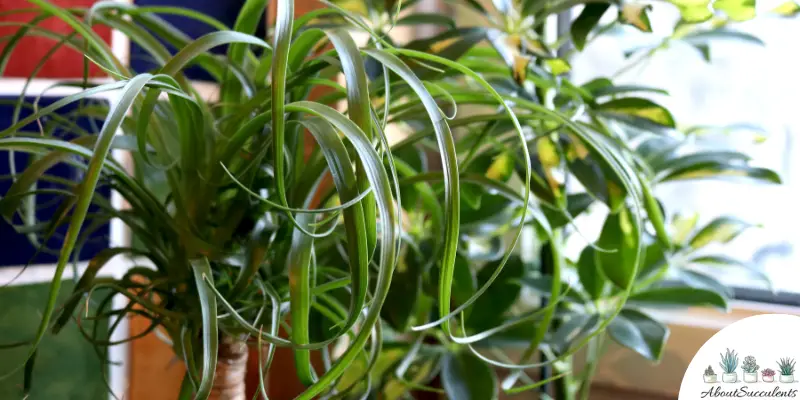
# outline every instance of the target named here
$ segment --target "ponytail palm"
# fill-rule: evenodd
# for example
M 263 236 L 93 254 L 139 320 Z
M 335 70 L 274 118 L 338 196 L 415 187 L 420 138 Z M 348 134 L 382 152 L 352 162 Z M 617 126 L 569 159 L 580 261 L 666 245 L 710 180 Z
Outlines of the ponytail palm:
M 308 386 L 303 399 L 329 392 L 353 360 L 366 356 L 374 363 L 381 345 L 380 312 L 388 295 L 402 237 L 399 179 L 385 131 L 396 101 L 383 80 L 370 83 L 364 68 L 368 56 L 400 79 L 392 83 L 407 101 L 419 101 L 438 140 L 445 179 L 443 196 L 432 196 L 444 226 L 439 255 L 443 270 L 453 270 L 458 234 L 459 179 L 453 137 L 439 107 L 425 85 L 379 36 L 360 49 L 345 29 L 346 17 L 330 8 L 325 31 L 313 26 L 311 17 L 295 20 L 292 1 L 279 1 L 274 34 L 270 43 L 253 35 L 267 2 L 249 0 L 232 29 L 190 10 L 162 8 L 156 11 L 179 14 L 212 24 L 219 29 L 193 41 L 146 8 L 102 1 L 90 9 L 63 9 L 42 0 L 34 0 L 37 16 L 7 40 L 6 58 L 24 35 L 41 35 L 85 53 L 87 60 L 105 70 L 113 83 L 63 82 L 58 85 L 83 88 L 0 131 L 0 149 L 34 155 L 28 168 L 13 176 L 14 182 L 0 203 L 9 222 L 19 213 L 26 222 L 17 229 L 44 237 L 61 225 L 68 226 L 40 326 L 30 344 L 29 365 L 33 365 L 37 347 L 49 328 L 56 332 L 70 322 L 83 301 L 106 302 L 116 293 L 130 298 L 129 306 L 92 317 L 103 320 L 121 314 L 139 314 L 153 321 L 150 330 L 163 330 L 188 369 L 182 391 L 205 399 L 212 391 L 220 343 L 243 341 L 268 344 L 267 369 L 275 346 L 293 347 L 300 380 Z M 135 237 L 137 245 L 122 245 L 103 251 L 91 261 L 66 305 L 56 304 L 62 275 L 74 251 L 84 243 L 87 226 L 120 219 Z M 112 104 L 81 107 L 75 116 L 101 117 L 104 122 L 99 132 L 74 132 L 79 138 L 69 141 L 29 128 L 68 105 L 112 92 Z M 159 67 L 152 71 L 131 71 L 91 29 L 94 24 L 109 25 L 149 52 Z M 36 183 L 55 181 L 62 205 L 53 220 L 38 222 L 25 206 L 46 192 Z M 219 84 L 219 99 L 204 98 L 183 75 L 187 67 L 201 68 Z M 97 278 L 97 274 L 115 256 L 133 256 L 143 265 L 132 268 L 120 279 Z M 347 346 L 318 374 L 311 365 L 310 354 L 341 342 Z M 72 27 L 77 33 L 64 36 L 37 26 L 39 21 L 54 16 Z M 47 172 L 62 162 L 84 171 L 78 181 L 58 179 Z M 116 149 L 133 153 L 139 174 L 132 174 L 109 154 Z M 124 199 L 127 207 L 115 210 L 96 188 L 107 185 Z M 308 100 L 311 91 L 323 87 L 330 93 L 320 102 Z M 215 56 L 210 50 L 227 45 L 227 56 Z M 111 292 L 105 300 L 92 295 L 103 287 Z M 286 320 L 288 337 L 278 336 L 278 327 Z M 108 345 L 107 340 L 86 334 L 98 346 Z M 339 262 L 321 263 L 335 253 Z M 316 143 L 307 146 L 306 129 Z M 344 88 L 335 80 L 340 73 L 344 75 Z M 26 372 L 26 388 L 30 387 L 30 374 Z M 89 215 L 91 205 L 101 210 Z
M 83 170 L 81 181 L 60 181 L 61 213 L 51 221 L 34 221 L 24 228 L 43 236 L 60 224 L 69 225 L 39 329 L 30 344 L 29 363 L 33 363 L 36 348 L 50 327 L 56 332 L 69 322 L 82 301 L 105 301 L 91 296 L 100 287 L 129 297 L 132 305 L 96 317 L 136 312 L 154 321 L 151 328 L 166 331 L 176 353 L 188 366 L 184 390 L 204 399 L 211 392 L 221 335 L 295 349 L 300 379 L 310 386 L 304 395 L 307 399 L 328 390 L 353 360 L 379 347 L 381 333 L 376 324 L 388 292 L 400 238 L 398 206 L 391 176 L 395 174 L 380 117 L 372 108 L 372 101 L 381 101 L 380 88 L 370 88 L 364 70 L 364 55 L 346 32 L 338 28 L 322 31 L 294 21 L 292 2 L 281 2 L 272 44 L 252 35 L 267 3 L 250 0 L 232 29 L 218 30 L 193 41 L 146 9 L 104 1 L 87 10 L 59 8 L 43 1 L 34 1 L 42 18 L 20 27 L 19 36 L 36 33 L 85 52 L 87 60 L 107 71 L 114 83 L 94 85 L 41 109 L 1 131 L 0 148 L 37 155 L 2 199 L 2 207 L 9 220 L 40 192 L 35 182 L 49 180 L 48 167 L 65 162 Z M 61 310 L 55 302 L 64 271 L 76 246 L 81 246 L 91 204 L 101 208 L 91 216 L 92 223 L 120 218 L 141 245 L 108 249 L 93 259 L 70 300 Z M 59 107 L 113 90 L 115 98 L 110 107 L 86 107 L 77 112 L 105 118 L 102 129 L 69 142 L 28 129 L 32 123 L 57 111 Z M 92 24 L 106 24 L 128 35 L 131 40 L 147 50 L 160 67 L 151 72 L 131 72 L 91 30 Z M 350 335 L 349 347 L 318 378 L 312 369 L 308 355 Z M 182 73 L 189 66 L 202 68 L 219 83 L 220 98 L 212 102 L 198 94 Z M 153 267 L 134 267 L 119 281 L 95 277 L 112 257 L 131 255 Z M 72 26 L 79 35 L 61 36 L 38 27 L 35 22 L 52 15 Z M 130 151 L 146 176 L 133 176 L 108 154 L 115 148 Z M 111 186 L 129 206 L 115 211 L 96 189 L 101 184 Z M 309 335 L 311 312 L 322 314 L 332 327 L 320 339 Z M 337 265 L 321 265 L 315 261 L 318 253 L 333 252 L 340 246 L 347 261 Z M 406 65 L 390 52 L 377 50 L 376 55 L 404 74 Z M 310 92 L 320 86 L 331 91 L 325 103 L 307 101 Z M 449 211 L 448 244 L 451 248 L 458 231 L 457 215 Z M 277 336 L 279 323 L 290 314 L 290 337 Z M 405 75 L 423 99 L 431 96 L 412 74 Z M 457 197 L 457 180 L 447 184 L 449 208 Z M 312 153 L 306 156 L 306 128 L 317 142 Z M 201 20 L 211 19 L 188 10 L 163 9 Z M 441 125 L 437 104 L 427 100 L 430 115 Z M 227 44 L 227 57 L 214 56 L 210 50 Z M 149 178 L 165 182 L 160 191 L 147 183 Z M 346 115 L 330 106 L 341 99 Z M 334 80 L 341 71 L 345 77 L 345 89 Z M 333 43 L 333 50 L 319 54 L 326 43 Z M 172 55 L 165 42 L 181 50 Z M 324 184 L 327 175 L 332 175 L 334 186 Z M 99 347 L 107 341 L 93 337 Z M 445 164 L 455 171 L 451 158 Z

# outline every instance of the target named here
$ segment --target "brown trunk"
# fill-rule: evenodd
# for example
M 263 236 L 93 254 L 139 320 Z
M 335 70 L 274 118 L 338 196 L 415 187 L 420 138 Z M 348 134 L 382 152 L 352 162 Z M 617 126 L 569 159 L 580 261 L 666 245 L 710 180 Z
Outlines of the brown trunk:
M 219 342 L 218 359 L 214 383 L 211 392 L 209 400 L 246 400 L 245 392 L 246 388 L 245 382 L 248 356 L 248 349 L 246 344 L 242 341 L 227 335 L 222 335 Z

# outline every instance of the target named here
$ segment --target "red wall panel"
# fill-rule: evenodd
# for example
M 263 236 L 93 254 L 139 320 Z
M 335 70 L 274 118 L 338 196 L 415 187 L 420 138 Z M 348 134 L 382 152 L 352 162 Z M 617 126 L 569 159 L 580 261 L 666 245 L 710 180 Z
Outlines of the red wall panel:
M 23 38 L 12 54 L 9 63 L 2 75 L 8 77 L 28 77 L 35 67 L 52 48 L 57 43 L 49 38 L 31 36 Z M 40 78 L 78 78 L 83 76 L 83 58 L 82 54 L 68 47 L 63 47 L 56 52 L 44 65 L 36 76 Z M 73 31 L 67 24 L 55 18 L 49 18 L 38 24 L 43 28 L 63 34 L 67 34 Z M 29 9 L 33 6 L 26 0 L 0 0 L 0 14 L 8 11 Z M 64 7 L 90 7 L 96 0 L 50 0 L 54 4 Z M 34 13 L 15 13 L 7 15 L 0 16 L 0 22 L 28 22 L 34 17 Z M 110 44 L 111 30 L 106 26 L 96 26 L 95 30 L 106 42 Z M 0 36 L 12 35 L 17 31 L 18 26 L 0 26 Z M 102 70 L 92 65 L 90 69 L 90 77 L 104 76 Z M 5 46 L 6 40 L 0 43 L 0 49 Z

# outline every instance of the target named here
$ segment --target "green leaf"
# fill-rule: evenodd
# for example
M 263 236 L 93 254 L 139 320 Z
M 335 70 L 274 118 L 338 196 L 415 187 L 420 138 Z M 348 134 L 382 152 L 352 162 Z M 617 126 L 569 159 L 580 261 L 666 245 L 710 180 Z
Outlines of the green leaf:
M 765 183 L 781 184 L 782 180 L 778 173 L 770 169 L 710 161 L 711 162 L 699 163 L 682 169 L 672 170 L 659 180 L 664 181 L 689 180 L 717 178 L 744 178 L 751 179 Z
M 483 189 L 479 186 L 474 184 L 468 183 L 464 183 L 461 187 L 461 201 L 473 210 L 478 210 L 481 206 L 481 200 Z
M 672 242 L 666 229 L 664 222 L 664 215 L 658 202 L 652 193 L 649 183 L 642 179 L 639 181 L 642 188 L 643 198 L 646 212 L 659 240 L 665 248 L 670 249 L 672 248 Z
M 707 44 L 693 44 L 692 46 L 696 48 L 700 53 L 704 61 L 709 62 L 711 62 L 711 57 L 710 46 Z
M 603 274 L 595 258 L 595 250 L 587 245 L 581 253 L 577 265 L 577 270 L 581 284 L 591 299 L 596 300 L 601 298 L 606 287 L 607 283 L 607 279 Z
M 738 260 L 722 255 L 706 255 L 692 258 L 687 262 L 717 267 L 737 267 L 745 269 L 756 276 L 768 286 L 770 290 L 774 290 L 774 286 L 772 280 L 766 272 L 758 266 L 751 263 Z
M 682 287 L 663 287 L 650 289 L 633 294 L 629 297 L 628 302 L 647 306 L 681 307 L 698 306 L 711 306 L 719 309 L 722 311 L 727 311 L 727 299 L 714 291 L 696 288 Z
M 467 259 L 462 256 L 458 256 L 456 260 L 453 279 L 453 284 L 452 295 L 454 303 L 458 305 L 462 304 L 468 300 L 474 293 L 476 289 L 476 279 L 471 270 Z
M 669 334 L 669 330 L 667 326 L 644 313 L 634 309 L 623 309 L 620 313 L 609 325 L 607 329 L 610 336 L 614 341 L 623 346 L 636 352 L 651 361 L 660 361 Z
M 509 258 L 507 263 L 496 279 L 481 297 L 472 305 L 469 317 L 467 321 L 467 326 L 478 331 L 484 330 L 500 324 L 506 311 L 515 303 L 521 290 L 520 281 L 525 272 L 524 264 L 518 256 Z M 477 282 L 479 287 L 485 284 L 500 264 L 500 261 L 495 261 L 485 265 L 477 274 Z
M 713 6 L 715 10 L 723 11 L 725 13 L 734 21 L 746 21 L 752 19 L 756 16 L 756 0 L 715 0 Z
M 586 4 L 580 14 L 573 22 L 571 26 L 570 31 L 573 43 L 578 50 L 583 50 L 587 41 L 587 38 L 590 33 L 599 22 L 603 15 L 611 5 L 610 3 L 593 3 L 591 2 Z
M 417 305 L 422 283 L 424 263 L 428 261 L 423 259 L 424 255 L 415 253 L 400 259 L 393 275 L 391 287 L 386 301 L 381 311 L 381 316 L 388 325 L 399 332 L 406 332 L 410 323 L 410 319 Z
M 580 340 L 595 329 L 600 319 L 599 314 L 581 313 L 568 314 L 567 320 L 562 319 L 561 324 L 556 331 L 552 333 L 552 339 L 551 344 L 558 353 L 563 353 L 570 349 L 574 343 Z
M 372 139 L 371 108 L 366 71 L 363 57 L 353 39 L 345 30 L 339 29 L 326 32 L 338 54 L 341 62 L 347 88 L 348 117 L 363 131 L 367 138 Z M 368 254 L 372 254 L 377 242 L 377 222 L 374 217 L 376 213 L 374 195 L 369 195 L 362 202 L 368 242 Z M 360 191 L 366 191 L 370 186 L 363 167 L 357 165 L 356 172 Z
M 619 19 L 624 23 L 635 27 L 641 31 L 646 32 L 652 32 L 651 24 L 647 13 L 652 9 L 652 5 L 637 3 L 626 3 L 623 4 L 619 13 Z
M 207 259 L 204 258 L 199 260 L 192 260 L 191 265 L 198 294 L 198 299 L 201 307 L 202 327 L 199 329 L 202 334 L 203 351 L 202 349 L 203 362 L 201 378 L 196 391 L 195 399 L 207 399 L 210 395 L 214 380 L 217 365 L 218 345 L 217 307 L 215 294 L 209 290 L 209 285 L 213 287 L 214 283 L 212 270 Z
M 728 299 L 732 298 L 734 295 L 733 289 L 727 286 L 715 278 L 711 276 L 697 271 L 680 268 L 678 274 L 678 278 L 688 286 L 695 288 L 705 289 L 716 293 L 722 297 Z
M 673 128 L 675 127 L 675 122 L 670 112 L 662 106 L 650 100 L 642 98 L 629 97 L 611 100 L 597 106 L 597 110 L 613 116 L 637 119 L 643 119 L 656 124 Z
M 641 281 L 649 279 L 656 274 L 661 273 L 666 266 L 666 262 L 665 253 L 662 245 L 655 241 L 651 236 L 648 235 L 643 238 L 643 250 L 640 262 L 639 270 L 637 274 L 637 281 Z
M 441 375 L 442 385 L 449 399 L 468 400 L 492 400 L 497 398 L 497 378 L 492 368 L 469 352 L 464 351 L 455 354 L 449 353 L 443 357 Z
M 607 204 L 611 210 L 618 210 L 622 205 L 627 195 L 624 186 L 612 171 L 611 167 L 604 160 L 593 148 L 589 147 L 576 135 L 569 134 L 565 146 L 567 164 L 571 172 L 593 197 Z
M 430 38 L 414 40 L 405 46 L 406 49 L 417 50 L 432 54 L 452 60 L 458 60 L 478 43 L 486 39 L 486 30 L 481 27 L 475 27 L 471 28 L 459 28 L 446 31 L 439 35 Z M 414 65 L 411 70 L 421 79 L 427 80 L 439 74 L 437 72 L 425 67 Z
M 720 217 L 715 219 L 693 236 L 689 243 L 692 248 L 697 249 L 704 247 L 712 243 L 726 243 L 730 241 L 747 229 L 754 225 L 732 217 Z
M 570 223 L 569 217 L 573 219 L 585 211 L 594 203 L 595 199 L 587 193 L 575 193 L 567 196 L 567 206 L 566 215 L 562 212 L 558 212 L 548 207 L 543 208 L 542 212 L 549 222 L 552 228 L 560 228 Z
M 604 96 L 611 96 L 625 93 L 638 92 L 642 92 L 666 95 L 670 94 L 665 90 L 651 87 L 635 85 L 612 85 L 609 80 L 609 84 L 591 90 L 592 94 L 597 97 Z
M 641 232 L 639 227 L 630 211 L 627 207 L 623 207 L 617 214 L 609 214 L 596 243 L 599 248 L 609 251 L 595 251 L 595 260 L 599 268 L 608 279 L 620 288 L 627 288 L 635 275 L 638 261 L 638 250 Z
M 286 261 L 286 269 L 289 277 L 290 313 L 292 331 L 291 336 L 293 343 L 302 344 L 308 344 L 310 340 L 309 335 L 309 322 L 312 298 L 311 293 L 311 257 L 313 242 L 313 237 L 306 235 L 299 229 L 294 229 L 291 238 L 291 246 Z M 306 349 L 294 349 L 295 366 L 298 378 L 303 385 L 310 385 L 314 383 L 315 379 L 310 357 L 310 351 Z M 298 214 L 297 223 L 304 229 L 310 229 L 313 233 L 313 226 L 309 225 L 315 220 L 313 214 Z
M 313 28 L 305 30 L 293 41 L 288 60 L 289 71 L 298 71 L 305 59 L 317 46 L 323 43 L 325 43 L 320 40 L 325 37 L 325 32 L 320 29 Z
M 414 13 L 399 19 L 396 23 L 397 26 L 401 26 L 408 25 L 412 26 L 416 25 L 425 24 L 436 25 L 452 29 L 456 28 L 455 21 L 450 17 L 444 14 L 428 13 Z
M 672 172 L 677 171 L 691 171 L 699 169 L 708 164 L 720 164 L 743 165 L 751 158 L 743 153 L 732 151 L 700 151 L 697 152 L 672 158 L 650 162 L 651 166 L 656 173 L 664 173 L 668 175 Z
M 656 166 L 667 164 L 669 160 L 674 159 L 679 149 L 682 145 L 684 141 L 668 136 L 655 135 L 645 139 L 636 147 L 636 151 L 649 166 L 654 169 L 659 168 Z
M 692 32 L 683 37 L 682 40 L 692 45 L 707 44 L 712 40 L 721 40 L 721 39 L 737 41 L 761 46 L 765 45 L 763 41 L 757 37 L 751 34 L 724 27 L 710 30 Z

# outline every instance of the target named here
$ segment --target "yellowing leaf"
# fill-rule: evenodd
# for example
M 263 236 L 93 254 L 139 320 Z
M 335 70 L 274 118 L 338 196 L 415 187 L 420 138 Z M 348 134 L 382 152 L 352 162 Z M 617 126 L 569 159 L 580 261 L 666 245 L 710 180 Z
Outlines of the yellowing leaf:
M 439 41 L 431 45 L 431 49 L 432 53 L 437 54 L 451 45 L 459 41 L 459 37 L 454 37 L 452 38 L 447 39 L 440 41 Z
M 671 225 L 672 229 L 672 237 L 675 242 L 680 244 L 685 242 L 688 238 L 690 233 L 695 227 L 700 216 L 696 213 L 689 215 L 674 215 Z
M 553 59 L 545 60 L 545 62 L 548 66 L 554 75 L 560 75 L 570 71 L 572 66 L 565 60 L 558 58 Z
M 572 133 L 568 133 L 570 140 L 571 146 L 569 147 L 567 156 L 570 161 L 577 159 L 584 159 L 589 156 L 589 151 L 584 144 L 582 140 L 573 134 Z
M 558 152 L 554 143 L 547 137 L 544 137 L 537 140 L 537 150 L 541 164 L 546 168 L 550 168 L 558 166 L 560 163 L 560 158 Z
M 772 10 L 772 12 L 783 16 L 794 16 L 800 13 L 800 6 L 794 1 L 787 1 Z
M 514 55 L 514 63 L 512 71 L 514 80 L 518 83 L 522 83 L 525 79 L 527 75 L 527 69 L 530 59 L 527 57 L 520 55 Z
M 631 97 L 612 100 L 599 105 L 598 109 L 605 112 L 618 115 L 626 115 L 638 118 L 645 119 L 657 124 L 670 127 L 675 127 L 675 122 L 670 112 L 662 106 L 648 99 Z
M 737 21 L 745 21 L 754 18 L 756 14 L 755 5 L 755 0 L 716 0 L 714 3 L 714 9 L 725 12 L 731 19 Z
M 652 32 L 651 24 L 647 13 L 652 7 L 651 5 L 630 3 L 626 3 L 621 7 L 619 18 L 624 23 L 631 25 L 644 32 Z
M 730 217 L 719 217 L 708 224 L 690 240 L 690 246 L 696 249 L 701 248 L 707 245 L 715 242 L 722 243 L 726 243 L 731 241 L 745 230 L 753 226 L 746 222 Z
M 561 184 L 558 180 L 552 170 L 559 166 L 561 162 L 558 150 L 554 142 L 548 137 L 543 137 L 536 141 L 537 149 L 537 153 L 545 173 L 545 178 L 552 192 L 557 198 L 561 198 Z
M 494 160 L 486 172 L 486 176 L 491 179 L 505 181 L 509 179 L 514 169 L 514 161 L 510 154 L 506 153 L 503 153 Z
M 679 8 L 683 21 L 694 23 L 706 21 L 712 17 L 713 13 L 710 0 L 670 0 L 674 5 Z

